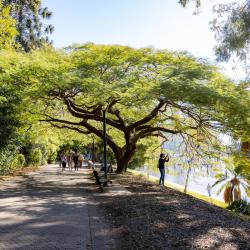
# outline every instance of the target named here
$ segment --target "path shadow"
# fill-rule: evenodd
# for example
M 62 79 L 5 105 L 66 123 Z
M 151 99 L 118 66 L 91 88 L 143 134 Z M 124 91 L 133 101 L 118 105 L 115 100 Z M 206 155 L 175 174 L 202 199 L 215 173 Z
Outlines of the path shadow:
M 89 199 L 89 174 L 80 172 L 78 173 L 64 173 L 49 171 L 46 170 L 39 173 L 27 175 L 15 182 L 14 179 L 5 185 L 0 191 L 0 249 L 81 249 L 90 249 L 89 208 L 89 206 L 93 205 Z

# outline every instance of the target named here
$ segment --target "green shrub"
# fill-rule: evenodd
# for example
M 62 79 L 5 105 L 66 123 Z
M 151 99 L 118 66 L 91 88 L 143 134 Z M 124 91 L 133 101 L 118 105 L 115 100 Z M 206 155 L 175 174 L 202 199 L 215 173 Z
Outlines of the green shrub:
M 50 164 L 56 162 L 57 156 L 57 152 L 56 151 L 54 152 L 50 154 L 49 153 L 48 160 L 49 165 Z
M 18 154 L 17 157 L 19 166 L 23 167 L 25 164 L 25 159 L 24 155 L 20 154 Z
M 13 159 L 12 163 L 11 164 L 11 169 L 15 169 L 23 167 L 25 163 L 25 158 L 23 154 L 17 154 Z
M 233 211 L 237 213 L 240 213 L 246 215 L 250 215 L 250 204 L 245 200 L 240 200 L 232 202 L 232 204 L 227 207 L 228 209 Z
M 48 154 L 48 147 L 47 149 L 46 145 L 42 144 L 37 144 L 37 145 L 41 151 L 42 154 L 41 165 L 45 165 L 47 164 L 48 156 L 49 152 Z
M 14 159 L 19 150 L 19 148 L 16 144 L 15 141 L 9 141 L 9 143 L 6 147 L 2 148 L 0 148 L 0 175 L 4 175 L 9 173 L 11 170 L 11 166 Z
M 38 148 L 34 148 L 36 149 L 32 149 L 30 153 L 30 160 L 31 164 L 37 166 L 41 165 L 42 159 L 42 153 L 40 149 Z

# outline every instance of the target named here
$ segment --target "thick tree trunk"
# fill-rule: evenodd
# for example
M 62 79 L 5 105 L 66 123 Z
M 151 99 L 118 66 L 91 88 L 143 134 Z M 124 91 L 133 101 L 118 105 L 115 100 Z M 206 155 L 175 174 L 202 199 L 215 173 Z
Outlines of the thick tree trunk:
M 135 152 L 136 147 L 135 145 L 131 146 L 130 144 L 129 149 L 128 148 L 124 149 L 122 153 L 121 154 L 116 156 L 117 160 L 117 168 L 116 172 L 118 173 L 122 173 L 126 172 L 128 165 L 131 159 Z
M 128 166 L 130 158 L 129 160 L 127 157 L 124 157 L 118 160 L 117 161 L 117 168 L 116 172 L 119 173 L 124 173 L 126 170 Z

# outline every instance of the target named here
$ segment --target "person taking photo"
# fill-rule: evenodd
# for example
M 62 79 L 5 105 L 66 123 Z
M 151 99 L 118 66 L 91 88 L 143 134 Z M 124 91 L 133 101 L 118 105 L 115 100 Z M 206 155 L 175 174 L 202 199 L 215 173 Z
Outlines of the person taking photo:
M 169 158 L 168 154 L 166 157 L 162 152 L 160 155 L 160 157 L 158 162 L 158 166 L 160 173 L 159 185 L 162 185 L 160 184 L 164 185 L 165 173 L 165 162 L 169 162 Z

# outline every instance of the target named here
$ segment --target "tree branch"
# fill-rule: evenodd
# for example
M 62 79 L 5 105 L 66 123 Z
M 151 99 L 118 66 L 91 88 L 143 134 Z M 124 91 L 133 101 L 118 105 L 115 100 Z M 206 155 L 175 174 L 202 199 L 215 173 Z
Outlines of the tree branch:
M 165 100 L 160 100 L 159 103 L 147 116 L 140 120 L 134 123 L 127 127 L 127 129 L 131 130 L 137 128 L 137 127 L 150 121 L 155 117 L 156 117 L 159 111 L 164 105 L 165 104 L 166 104 Z
M 145 129 L 136 134 L 133 138 L 133 139 L 135 142 L 139 140 L 141 138 L 142 138 L 146 137 L 150 135 L 150 136 L 154 135 L 153 136 L 161 136 L 160 132 L 164 132 L 167 133 L 176 134 L 180 133 L 180 131 L 172 130 L 162 127 L 149 127 Z M 156 132 L 159 134 L 156 135 L 155 131 Z
M 60 126 L 52 122 L 49 122 L 53 127 L 61 129 L 67 129 L 74 130 L 80 133 L 85 134 L 91 134 L 91 132 L 89 131 L 85 131 L 78 128 L 73 127 L 64 125 Z
M 72 101 L 66 98 L 65 97 L 64 101 L 67 107 L 69 112 L 75 117 L 81 118 L 83 119 L 87 119 L 103 122 L 103 118 L 101 113 L 101 109 L 97 108 L 98 110 L 96 113 L 92 112 L 86 111 L 80 108 L 77 108 Z M 118 129 L 119 130 L 123 131 L 123 126 L 117 122 L 109 118 L 106 118 L 106 123 Z
M 73 130 L 80 132 L 80 133 L 89 134 L 93 133 L 102 139 L 103 139 L 103 131 L 96 128 L 85 121 L 83 119 L 82 121 L 78 123 L 72 122 L 65 120 L 58 119 L 50 117 L 51 116 L 45 115 L 49 118 L 47 119 L 41 120 L 39 121 L 49 122 L 52 126 L 60 128 L 63 128 L 63 126 L 65 126 L 64 128 L 67 128 Z M 119 154 L 120 147 L 117 145 L 109 135 L 107 135 L 107 144 L 111 147 L 114 152 L 115 153 Z M 79 128 L 79 126 L 82 126 L 88 130 L 86 131 L 84 131 Z M 54 123 L 58 123 L 65 124 L 61 126 Z M 73 125 L 71 126 L 66 126 L 68 125 Z M 73 126 L 78 126 L 76 127 L 71 127 Z
M 119 121 L 121 125 L 125 128 L 125 123 L 123 119 L 120 115 L 120 111 L 118 109 L 114 109 L 114 105 L 119 102 L 118 101 L 116 98 L 116 100 L 112 100 L 109 105 L 107 109 L 107 111 L 111 114 L 115 115 L 118 119 L 118 123 Z

